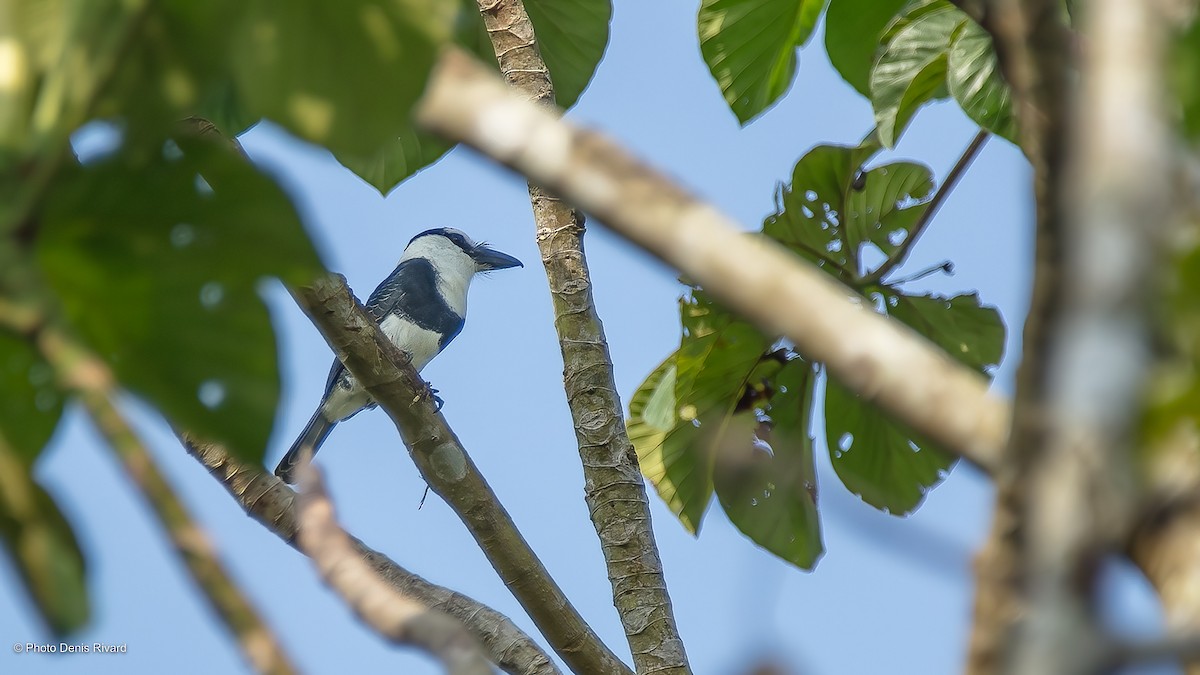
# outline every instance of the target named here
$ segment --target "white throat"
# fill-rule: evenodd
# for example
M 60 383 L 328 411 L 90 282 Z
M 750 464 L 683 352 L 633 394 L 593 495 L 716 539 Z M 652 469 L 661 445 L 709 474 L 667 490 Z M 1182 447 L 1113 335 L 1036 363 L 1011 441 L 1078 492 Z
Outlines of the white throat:
M 477 270 L 476 262 L 454 243 L 441 236 L 426 236 L 413 241 L 404 251 L 400 261 L 416 258 L 426 258 L 433 266 L 436 272 L 438 290 L 450 308 L 460 317 L 466 316 L 468 290 L 471 281 Z

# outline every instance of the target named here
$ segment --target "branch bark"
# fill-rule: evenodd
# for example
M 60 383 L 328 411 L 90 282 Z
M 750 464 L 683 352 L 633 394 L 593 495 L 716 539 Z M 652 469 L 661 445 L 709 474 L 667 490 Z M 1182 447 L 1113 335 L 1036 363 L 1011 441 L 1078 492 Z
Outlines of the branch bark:
M 591 281 L 583 246 L 584 217 L 531 181 L 529 191 L 536 228 L 536 237 L 549 284 L 564 367 L 564 387 L 573 421 L 583 469 L 585 499 L 604 554 L 614 600 L 638 673 L 691 673 L 674 616 L 651 523 L 651 512 L 637 458 L 627 433 L 605 334 L 593 301 Z M 520 0 L 479 0 L 478 5 L 502 74 L 513 87 L 535 103 L 554 104 L 554 91 L 547 67 L 539 54 L 534 28 Z
M 44 358 L 50 363 L 63 386 L 77 395 L 94 423 L 120 462 L 130 480 L 140 491 L 211 608 L 233 634 L 246 659 L 256 672 L 286 675 L 297 672 L 272 632 L 226 571 L 208 537 L 187 511 L 161 473 L 144 445 L 113 403 L 116 393 L 113 374 L 105 363 L 52 327 L 46 326 L 37 331 L 36 342 Z
M 356 538 L 350 537 L 351 546 L 376 576 L 397 592 L 413 598 L 427 607 L 442 611 L 460 621 L 483 646 L 490 660 L 510 675 L 557 675 L 560 671 L 534 641 L 501 613 L 461 593 L 433 584 L 404 568 L 386 556 L 370 548 Z M 180 438 L 187 452 L 205 467 L 251 517 L 286 543 L 297 548 L 296 493 L 276 476 L 266 473 L 259 467 L 242 463 L 231 457 L 218 445 L 202 443 L 185 435 Z
M 343 363 L 393 420 L 420 472 L 432 490 L 445 499 L 471 532 L 490 562 L 558 654 L 577 673 L 631 673 L 628 669 L 601 641 L 579 615 L 525 541 L 447 423 L 428 396 L 428 388 L 412 368 L 408 356 L 385 337 L 378 325 L 369 319 L 340 276 L 319 280 L 307 288 L 293 289 L 293 296 L 313 321 Z
M 322 577 L 365 623 L 394 643 L 418 648 L 437 658 L 451 675 L 489 675 L 492 671 L 479 646 L 461 622 L 402 593 L 379 578 L 356 552 L 350 538 L 336 521 L 333 507 L 317 468 L 306 462 L 300 470 L 302 488 L 298 500 L 300 527 L 298 541 L 300 549 L 313 560 Z
M 419 124 L 452 140 L 463 142 L 553 190 L 697 282 L 768 333 L 787 336 L 807 359 L 823 362 L 838 379 L 920 433 L 991 472 L 997 467 L 1008 435 L 1009 406 L 989 393 L 984 378 L 961 366 L 907 328 L 867 309 L 857 295 L 774 243 L 742 233 L 731 220 L 689 194 L 600 135 L 571 127 L 550 111 L 522 99 L 462 52 L 448 51 L 436 67 L 417 113 Z

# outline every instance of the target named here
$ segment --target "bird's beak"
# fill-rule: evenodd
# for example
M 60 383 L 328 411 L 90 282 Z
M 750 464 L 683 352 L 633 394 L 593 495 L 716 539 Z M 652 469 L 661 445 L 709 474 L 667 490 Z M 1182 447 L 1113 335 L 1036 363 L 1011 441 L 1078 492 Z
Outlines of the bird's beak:
M 515 267 L 523 267 L 523 264 L 516 258 L 501 252 L 497 251 L 486 246 L 480 245 L 473 250 L 471 256 L 475 261 L 480 271 L 486 271 L 503 269 Z

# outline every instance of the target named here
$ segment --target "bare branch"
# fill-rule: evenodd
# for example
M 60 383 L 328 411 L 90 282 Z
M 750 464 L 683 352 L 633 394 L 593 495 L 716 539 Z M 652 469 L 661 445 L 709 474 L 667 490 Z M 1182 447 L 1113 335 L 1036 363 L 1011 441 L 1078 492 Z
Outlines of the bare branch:
M 333 508 L 318 470 L 306 459 L 300 468 L 301 490 L 298 501 L 300 527 L 298 540 L 301 550 L 312 558 L 323 578 L 366 624 L 396 644 L 412 646 L 427 652 L 441 661 L 450 675 L 487 675 L 493 672 L 478 644 L 460 622 L 396 590 L 377 576 L 355 550 L 349 537 L 336 521 Z
M 605 334 L 593 301 L 592 284 L 583 247 L 584 216 L 533 183 L 528 185 L 536 229 L 536 238 L 549 282 L 564 367 L 564 386 L 575 429 L 585 483 L 585 499 L 603 551 L 616 606 L 638 673 L 690 673 L 689 667 L 672 608 L 652 527 L 649 505 L 637 458 L 627 433 Z M 520 0 L 479 0 L 478 5 L 502 73 L 512 86 L 534 102 L 554 103 L 554 91 L 546 65 L 539 54 L 534 28 Z
M 113 403 L 116 393 L 114 376 L 105 363 L 51 327 L 44 327 L 37 332 L 37 345 L 63 386 L 76 393 L 96 426 L 116 455 L 130 480 L 140 491 L 211 608 L 235 637 L 246 659 L 257 672 L 285 675 L 297 672 L 271 631 L 224 568 L 210 539 L 187 511 L 157 467 L 147 449 Z
M 356 538 L 350 537 L 351 545 L 375 575 L 400 594 L 411 597 L 426 606 L 444 612 L 460 621 L 484 647 L 490 660 L 511 675 L 557 675 L 560 671 L 536 643 L 501 613 L 461 593 L 433 584 L 402 567 L 386 556 L 368 547 Z M 185 435 L 181 439 L 185 449 L 217 479 L 249 515 L 289 545 L 297 546 L 296 493 L 280 479 L 256 466 L 242 463 L 232 458 L 218 445 L 199 442 Z
M 629 669 L 606 647 L 579 615 L 525 541 L 451 429 L 428 396 L 428 388 L 412 368 L 407 355 L 385 337 L 378 325 L 369 319 L 340 276 L 318 280 L 309 287 L 293 290 L 293 295 L 358 382 L 362 384 L 395 423 L 420 472 L 433 491 L 444 499 L 462 520 L 509 589 L 519 601 L 558 654 L 574 671 L 586 673 L 630 673 Z
M 770 334 L 786 335 L 806 358 L 824 363 L 841 381 L 920 433 L 990 471 L 997 466 L 1008 434 L 1009 410 L 1004 402 L 988 393 L 985 379 L 954 361 L 909 329 L 868 309 L 857 295 L 771 241 L 740 232 L 735 223 L 595 133 L 579 130 L 564 122 L 553 113 L 512 93 L 497 77 L 459 51 L 449 51 L 435 69 L 417 114 L 422 125 L 452 140 L 464 142 L 560 194 L 694 280 Z

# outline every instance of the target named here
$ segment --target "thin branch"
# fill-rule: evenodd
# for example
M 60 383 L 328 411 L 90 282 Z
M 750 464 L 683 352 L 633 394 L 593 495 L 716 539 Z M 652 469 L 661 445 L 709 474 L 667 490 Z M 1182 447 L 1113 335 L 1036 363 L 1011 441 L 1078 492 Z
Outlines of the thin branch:
M 116 455 L 130 480 L 140 491 L 210 606 L 234 635 L 247 660 L 257 672 L 285 675 L 297 672 L 272 633 L 226 571 L 206 534 L 194 521 L 160 472 L 146 448 L 113 403 L 116 393 L 113 375 L 105 363 L 51 327 L 45 327 L 38 332 L 36 344 L 65 387 L 75 392 L 100 432 Z
M 560 194 L 698 283 L 768 333 L 787 336 L 807 359 L 823 362 L 841 381 L 921 434 L 990 471 L 998 465 L 1008 433 L 1010 414 L 1007 404 L 990 394 L 985 379 L 956 362 L 905 327 L 864 307 L 861 298 L 822 272 L 765 238 L 748 236 L 732 221 L 596 133 L 579 130 L 560 120 L 555 113 L 516 96 L 496 76 L 461 52 L 448 50 L 436 67 L 417 113 L 421 125 L 452 140 L 464 142 Z
M 483 646 L 490 660 L 510 675 L 558 675 L 559 670 L 541 648 L 503 614 L 461 593 L 433 584 L 402 567 L 389 558 L 351 537 L 351 543 L 357 554 L 377 576 L 398 593 L 411 597 L 428 607 L 442 611 L 460 621 Z M 297 547 L 296 493 L 276 476 L 265 472 L 258 466 L 242 463 L 231 457 L 218 445 L 199 442 L 185 435 L 180 438 L 187 452 L 202 464 L 252 518 L 289 545 Z
M 496 570 L 558 654 L 575 672 L 629 674 L 629 670 L 601 641 L 573 607 L 526 542 L 428 395 L 428 388 L 412 368 L 407 355 L 385 337 L 378 325 L 369 319 L 340 276 L 318 280 L 308 287 L 293 289 L 293 295 L 352 374 L 391 417 L 425 481 L 460 517 Z
M 354 611 L 356 615 L 382 636 L 397 644 L 415 647 L 437 658 L 451 675 L 487 675 L 493 672 L 478 644 L 459 621 L 400 592 L 380 579 L 356 551 L 349 536 L 336 521 L 333 508 L 318 470 L 306 461 L 300 468 L 301 489 L 298 501 L 300 527 L 298 541 L 300 549 L 313 560 L 323 579 Z
M 967 169 L 976 157 L 991 134 L 986 130 L 981 128 L 965 149 L 915 223 L 902 244 L 892 255 L 874 270 L 862 278 L 860 285 L 864 286 L 880 283 L 886 275 L 906 261 L 917 241 Z
M 637 459 L 627 433 L 605 333 L 594 304 L 591 280 L 583 247 L 584 216 L 531 181 L 529 191 L 536 228 L 536 237 L 549 284 L 564 367 L 564 388 L 573 420 L 584 476 L 586 504 L 601 544 L 616 607 L 638 672 L 684 675 L 691 672 L 672 608 L 652 527 L 649 503 Z M 547 68 L 538 51 L 535 33 L 521 0 L 477 0 L 501 73 L 516 90 L 535 102 L 554 104 L 554 91 Z

